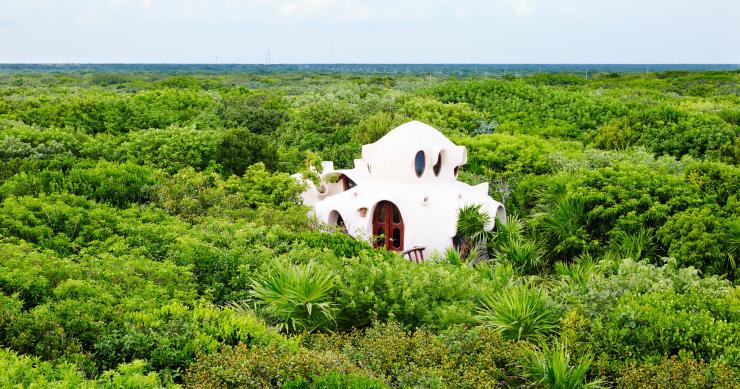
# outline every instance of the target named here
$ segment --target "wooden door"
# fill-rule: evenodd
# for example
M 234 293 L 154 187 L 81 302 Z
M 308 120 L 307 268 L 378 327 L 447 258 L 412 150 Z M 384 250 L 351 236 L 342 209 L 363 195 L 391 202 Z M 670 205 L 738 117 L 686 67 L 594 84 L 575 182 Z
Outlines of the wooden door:
M 373 236 L 375 237 L 374 244 L 375 247 L 381 247 L 395 251 L 403 251 L 404 228 L 402 216 L 397 206 L 389 201 L 381 201 L 376 206 L 373 213 L 372 226 Z

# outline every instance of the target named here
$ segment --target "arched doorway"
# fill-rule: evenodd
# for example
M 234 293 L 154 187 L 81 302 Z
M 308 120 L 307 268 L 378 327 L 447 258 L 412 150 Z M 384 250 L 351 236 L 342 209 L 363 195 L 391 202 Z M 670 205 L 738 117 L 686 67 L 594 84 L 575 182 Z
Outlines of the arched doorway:
M 373 235 L 375 238 L 374 243 L 374 247 L 381 247 L 395 251 L 402 251 L 404 246 L 404 228 L 402 216 L 397 206 L 389 201 L 381 201 L 376 206 L 373 213 L 372 224 Z
M 328 220 L 328 224 L 331 225 L 336 225 L 339 232 L 348 233 L 346 225 L 344 220 L 342 216 L 338 211 L 334 210 L 333 209 L 330 213 Z

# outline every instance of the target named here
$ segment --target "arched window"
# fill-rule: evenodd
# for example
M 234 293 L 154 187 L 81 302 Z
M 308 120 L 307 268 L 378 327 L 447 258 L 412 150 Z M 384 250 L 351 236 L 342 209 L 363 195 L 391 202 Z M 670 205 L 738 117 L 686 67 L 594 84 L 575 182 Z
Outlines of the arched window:
M 419 151 L 416 153 L 415 160 L 415 169 L 417 177 L 421 177 L 424 172 L 425 166 L 425 155 L 423 151 Z
M 442 153 L 440 152 L 438 156 L 438 159 L 436 163 L 433 167 L 433 171 L 435 175 L 435 176 L 439 176 L 441 170 L 442 162 Z
M 459 172 L 459 166 L 455 166 L 454 169 L 454 176 L 457 177 Z

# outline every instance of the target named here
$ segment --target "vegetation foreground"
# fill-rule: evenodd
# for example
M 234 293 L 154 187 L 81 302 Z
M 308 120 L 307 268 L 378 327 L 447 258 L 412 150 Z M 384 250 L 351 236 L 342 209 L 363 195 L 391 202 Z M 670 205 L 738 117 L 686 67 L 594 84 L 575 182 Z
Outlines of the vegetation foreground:
M 184 75 L 144 72 L 20 72 L 0 74 L 0 387 L 156 387 L 160 386 L 316 388 L 447 387 L 471 388 L 504 386 L 581 387 L 740 387 L 740 214 L 739 71 L 592 75 L 546 74 L 515 78 L 442 78 L 305 73 Z M 426 122 L 469 150 L 469 160 L 459 178 L 472 183 L 491 181 L 491 196 L 504 203 L 511 216 L 479 245 L 475 259 L 451 250 L 419 265 L 336 232 L 328 233 L 308 219 L 299 201 L 300 185 L 289 176 L 324 158 L 346 168 L 364 145 L 411 118 Z M 476 235 L 475 215 L 468 215 L 466 229 Z

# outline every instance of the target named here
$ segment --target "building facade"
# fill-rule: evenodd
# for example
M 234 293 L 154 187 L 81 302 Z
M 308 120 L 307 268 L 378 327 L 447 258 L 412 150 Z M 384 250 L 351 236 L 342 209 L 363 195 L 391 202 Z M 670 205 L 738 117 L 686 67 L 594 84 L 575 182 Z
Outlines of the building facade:
M 458 210 L 467 205 L 481 205 L 481 210 L 491 215 L 491 221 L 485 229 L 492 230 L 497 219 L 506 219 L 504 206 L 488 196 L 488 183 L 471 186 L 457 180 L 459 168 L 467 162 L 467 153 L 465 147 L 456 145 L 431 126 L 417 121 L 411 121 L 394 129 L 374 143 L 363 146 L 361 159 L 355 159 L 353 169 L 335 170 L 332 162 L 323 162 L 319 188 L 310 181 L 307 189 L 302 195 L 305 204 L 309 205 L 319 221 L 344 228 L 353 237 L 372 241 L 375 246 L 397 251 L 418 250 L 427 258 L 435 252 L 441 252 L 452 246 L 456 231 Z

